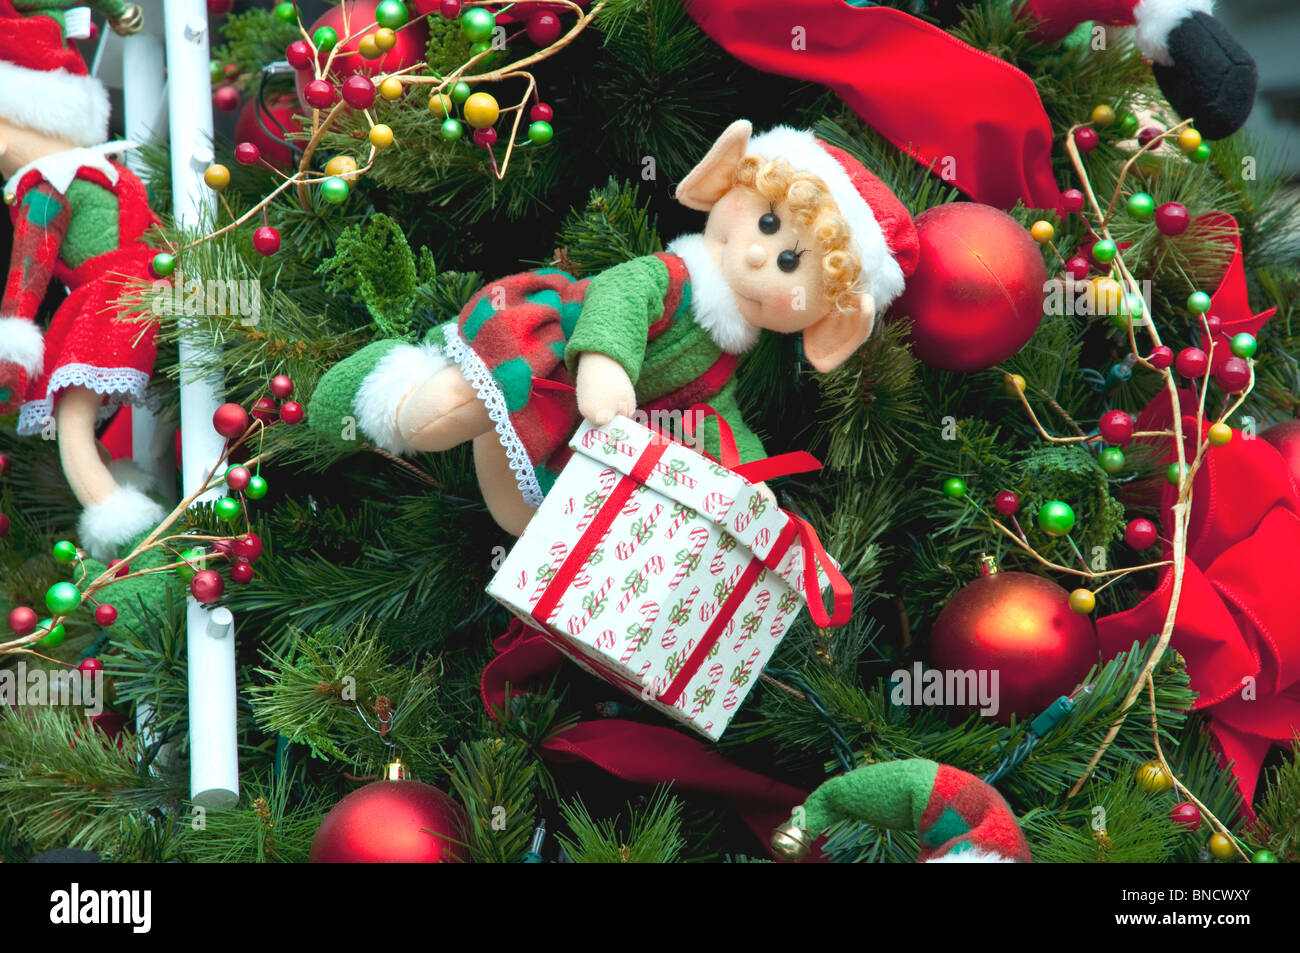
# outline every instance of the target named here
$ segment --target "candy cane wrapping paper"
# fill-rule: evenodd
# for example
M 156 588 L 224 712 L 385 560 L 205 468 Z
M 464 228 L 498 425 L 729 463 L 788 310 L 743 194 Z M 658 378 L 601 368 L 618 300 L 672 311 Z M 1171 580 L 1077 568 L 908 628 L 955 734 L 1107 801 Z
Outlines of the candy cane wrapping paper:
M 840 597 L 848 587 L 805 524 L 781 510 L 741 475 L 683 444 L 670 442 L 628 418 L 618 417 L 600 429 L 584 423 L 569 444 L 576 452 L 488 586 L 486 591 L 529 625 L 543 632 L 580 666 L 712 739 L 719 739 L 814 586 L 819 593 L 835 580 Z M 835 625 L 847 619 L 847 606 L 837 601 Z M 804 550 L 811 546 L 822 556 L 816 561 Z

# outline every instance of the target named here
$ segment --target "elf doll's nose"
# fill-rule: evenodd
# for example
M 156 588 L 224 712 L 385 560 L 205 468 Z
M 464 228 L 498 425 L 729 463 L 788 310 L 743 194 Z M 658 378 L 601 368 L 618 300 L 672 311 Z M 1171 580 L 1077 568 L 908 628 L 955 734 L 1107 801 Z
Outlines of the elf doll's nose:
M 745 253 L 745 260 L 747 265 L 754 268 L 760 268 L 766 263 L 768 256 L 767 251 L 761 244 L 755 243 L 749 246 Z

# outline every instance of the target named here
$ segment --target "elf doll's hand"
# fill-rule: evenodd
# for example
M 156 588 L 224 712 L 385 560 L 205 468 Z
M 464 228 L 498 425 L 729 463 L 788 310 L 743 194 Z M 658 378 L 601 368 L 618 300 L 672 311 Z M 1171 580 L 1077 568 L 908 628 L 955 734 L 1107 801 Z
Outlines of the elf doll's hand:
M 0 415 L 17 412 L 27 388 L 27 376 L 25 370 L 18 364 L 6 361 L 0 361 Z
M 631 416 L 637 406 L 634 387 L 626 371 L 620 363 L 606 355 L 596 352 L 583 352 L 579 358 L 576 381 L 576 392 L 578 408 L 583 417 L 596 426 L 607 424 L 615 415 Z

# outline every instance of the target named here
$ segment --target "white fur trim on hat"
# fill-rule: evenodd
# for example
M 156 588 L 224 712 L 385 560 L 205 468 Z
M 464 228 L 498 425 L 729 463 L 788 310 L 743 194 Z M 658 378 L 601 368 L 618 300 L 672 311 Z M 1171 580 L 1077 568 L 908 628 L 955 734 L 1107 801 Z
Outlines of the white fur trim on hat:
M 98 561 L 107 562 L 119 555 L 121 548 L 144 532 L 153 528 L 165 517 L 166 512 L 162 506 L 135 487 L 119 485 L 109 497 L 100 503 L 86 507 L 79 520 L 78 533 L 82 546 Z
M 0 116 L 20 126 L 83 146 L 101 143 L 108 137 L 110 106 L 108 92 L 96 77 L 86 75 L 76 75 L 65 70 L 33 70 L 0 60 Z
M 905 276 L 893 255 L 871 208 L 854 186 L 843 166 L 821 146 L 811 132 L 786 126 L 778 126 L 751 139 L 746 152 L 770 159 L 784 158 L 795 168 L 815 175 L 826 183 L 839 210 L 849 226 L 855 251 L 864 272 L 870 282 L 870 288 L 861 289 L 872 294 L 878 312 L 882 312 L 904 290 Z
M 397 414 L 404 398 L 425 381 L 451 364 L 440 349 L 433 345 L 414 345 L 402 343 L 392 348 L 372 369 L 361 382 L 354 400 L 358 429 L 380 449 L 399 455 L 415 453 L 416 449 L 403 438 L 397 425 Z
M 685 263 L 689 277 L 692 315 L 694 320 L 723 351 L 732 354 L 744 353 L 756 344 L 761 332 L 741 315 L 733 290 L 705 246 L 703 235 L 698 233 L 678 237 L 667 245 L 667 251 L 680 257 Z
M 942 863 L 1015 863 L 1016 861 L 998 852 L 981 848 L 973 845 L 970 849 L 954 853 L 950 851 L 927 860 L 927 864 Z
M 1136 26 L 1135 39 L 1136 44 L 1143 55 L 1165 66 L 1173 65 L 1167 47 L 1169 34 L 1184 20 L 1197 13 L 1212 14 L 1214 0 L 1141 0 L 1134 8 L 1133 14 Z
M 18 317 L 0 316 L 0 360 L 15 363 L 22 367 L 31 378 L 39 377 L 43 366 L 43 336 L 39 327 L 32 321 Z

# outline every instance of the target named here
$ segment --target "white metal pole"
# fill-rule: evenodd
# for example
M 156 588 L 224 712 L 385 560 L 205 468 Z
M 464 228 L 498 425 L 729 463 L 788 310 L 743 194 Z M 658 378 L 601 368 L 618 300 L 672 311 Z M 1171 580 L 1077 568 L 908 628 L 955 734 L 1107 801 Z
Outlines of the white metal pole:
M 237 752 L 234 624 L 229 611 L 209 611 L 189 596 L 187 648 L 192 803 L 207 810 L 234 807 L 239 797 Z M 173 202 L 178 225 L 192 229 L 212 224 L 213 198 L 201 179 L 204 170 L 213 158 L 211 146 L 213 123 L 209 69 L 209 37 L 205 0 L 164 0 Z M 182 489 L 187 494 L 199 487 L 223 450 L 223 441 L 213 428 L 212 417 L 218 405 L 219 356 L 197 331 L 180 343 L 181 375 Z M 186 265 L 181 260 L 177 280 Z

